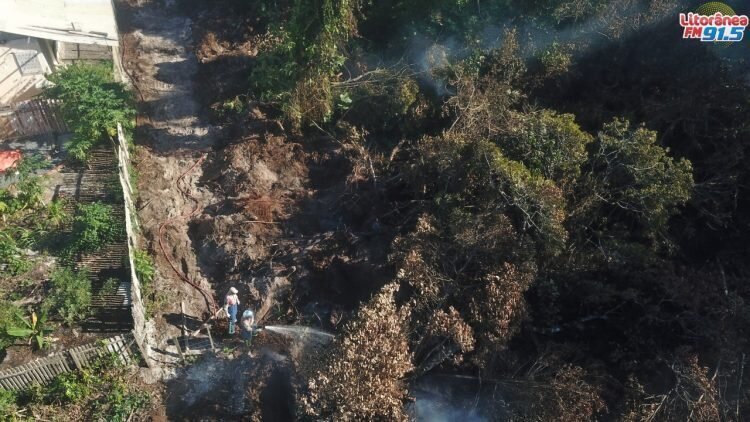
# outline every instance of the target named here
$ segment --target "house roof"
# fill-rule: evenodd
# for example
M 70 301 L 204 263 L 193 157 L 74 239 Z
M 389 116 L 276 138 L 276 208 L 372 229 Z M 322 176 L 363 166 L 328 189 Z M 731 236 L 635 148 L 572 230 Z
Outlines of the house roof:
M 22 155 L 20 151 L 0 151 L 0 172 L 3 172 L 14 167 L 21 159 Z
M 118 34 L 113 5 L 111 0 L 0 0 L 0 32 L 4 32 L 59 41 L 74 43 L 116 46 L 118 42 Z

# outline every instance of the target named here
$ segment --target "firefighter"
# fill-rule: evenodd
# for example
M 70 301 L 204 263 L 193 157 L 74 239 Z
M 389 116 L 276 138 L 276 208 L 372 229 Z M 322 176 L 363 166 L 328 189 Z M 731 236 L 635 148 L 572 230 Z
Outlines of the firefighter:
M 237 294 L 238 290 L 234 287 L 230 287 L 229 291 L 226 296 L 225 301 L 225 311 L 229 317 L 229 334 L 231 335 L 235 334 L 235 325 L 237 316 L 238 308 L 240 302 Z
M 240 324 L 242 332 L 242 337 L 246 346 L 250 348 L 252 340 L 253 335 L 255 330 L 255 325 L 254 314 L 252 310 L 248 309 L 243 312 Z M 251 351 L 249 349 L 248 351 L 249 356 L 253 356 Z

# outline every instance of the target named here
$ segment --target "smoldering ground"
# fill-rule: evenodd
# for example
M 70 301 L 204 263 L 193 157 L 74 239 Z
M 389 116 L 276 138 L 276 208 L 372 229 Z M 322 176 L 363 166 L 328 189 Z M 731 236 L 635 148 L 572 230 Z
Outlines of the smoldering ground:
M 187 368 L 181 376 L 167 384 L 167 414 L 170 420 L 250 420 L 254 419 L 280 421 L 293 420 L 294 400 L 291 364 L 288 358 L 268 348 L 255 351 L 255 357 L 250 357 L 245 352 L 236 356 L 208 355 L 201 357 L 199 361 Z

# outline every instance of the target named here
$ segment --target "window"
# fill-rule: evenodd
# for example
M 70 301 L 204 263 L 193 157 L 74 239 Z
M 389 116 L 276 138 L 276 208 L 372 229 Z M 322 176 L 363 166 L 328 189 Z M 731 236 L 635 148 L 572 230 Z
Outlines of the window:
M 17 64 L 22 75 L 38 75 L 44 73 L 40 62 L 37 56 L 41 53 L 37 51 L 29 50 L 24 50 L 20 51 L 17 51 L 13 53 Z

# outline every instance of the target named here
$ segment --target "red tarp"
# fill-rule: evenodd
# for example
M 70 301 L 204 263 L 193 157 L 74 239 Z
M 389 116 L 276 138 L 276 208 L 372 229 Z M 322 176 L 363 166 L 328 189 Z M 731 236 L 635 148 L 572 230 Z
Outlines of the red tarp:
M 0 172 L 3 172 L 14 167 L 21 159 L 22 155 L 20 151 L 0 151 Z

